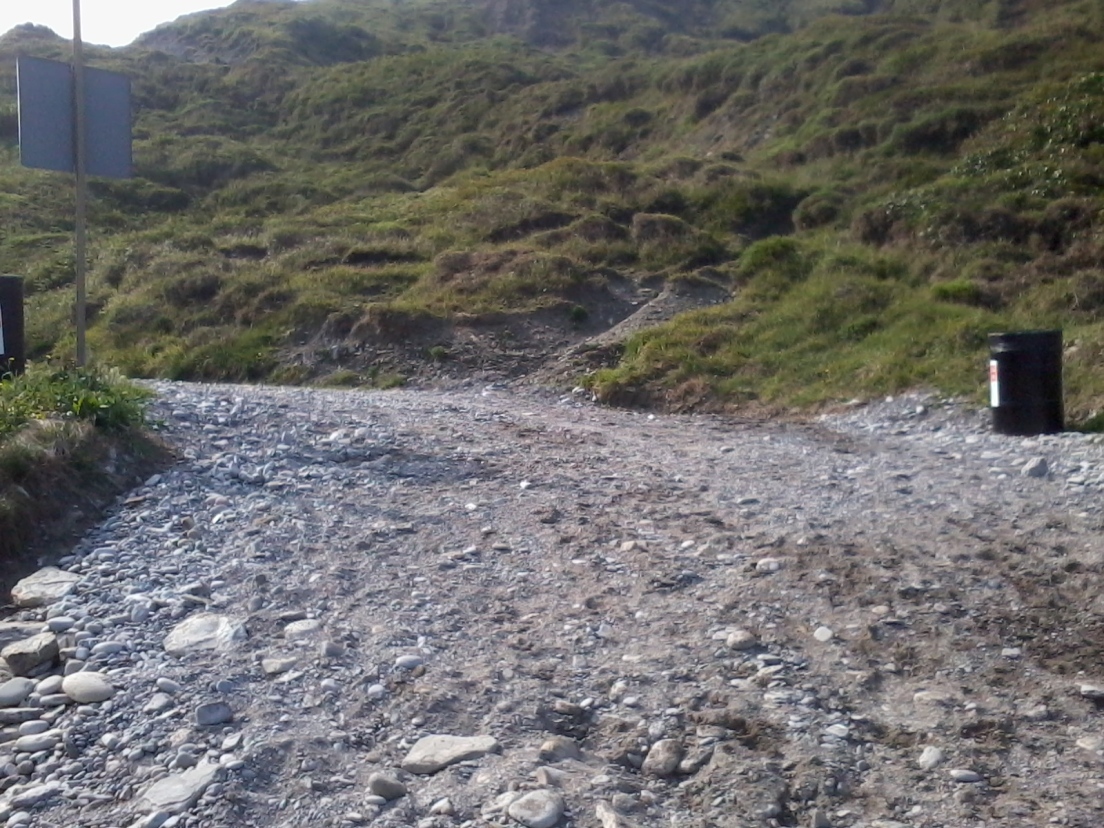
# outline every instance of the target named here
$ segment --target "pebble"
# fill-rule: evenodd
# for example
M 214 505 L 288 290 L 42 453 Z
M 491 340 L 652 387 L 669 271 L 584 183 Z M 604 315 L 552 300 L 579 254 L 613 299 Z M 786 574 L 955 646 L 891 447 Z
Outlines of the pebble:
M 725 645 L 730 649 L 740 651 L 751 649 L 758 645 L 758 639 L 752 632 L 742 629 L 730 631 L 725 640 Z
M 368 788 L 375 795 L 382 797 L 388 801 L 399 799 L 407 794 L 407 787 L 395 774 L 386 772 L 374 772 L 368 776 Z
M 835 635 L 834 631 L 830 628 L 826 626 L 819 626 L 814 631 L 813 636 L 818 642 L 825 643 L 833 639 Z
M 234 713 L 230 705 L 224 702 L 212 702 L 199 705 L 195 710 L 195 719 L 197 724 L 204 727 L 217 725 L 231 722 L 234 717 Z
M 968 769 L 952 769 L 948 772 L 952 780 L 959 783 L 974 783 L 982 781 L 983 777 L 975 771 Z

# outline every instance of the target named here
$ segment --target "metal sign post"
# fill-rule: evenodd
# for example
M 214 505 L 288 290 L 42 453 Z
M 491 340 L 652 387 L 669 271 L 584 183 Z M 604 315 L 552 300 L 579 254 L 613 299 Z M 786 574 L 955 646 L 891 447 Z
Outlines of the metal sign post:
M 73 0 L 73 64 L 20 55 L 17 60 L 19 116 L 19 140 L 21 163 L 27 167 L 74 173 L 76 206 L 74 249 L 76 360 L 79 367 L 87 364 L 87 246 L 88 176 L 124 179 L 132 177 L 132 121 L 130 79 L 125 75 L 85 66 L 81 28 L 80 0 Z
M 87 364 L 86 326 L 87 291 L 86 284 L 87 258 L 86 254 L 87 192 L 86 153 L 86 115 L 85 78 L 82 39 L 80 0 L 73 0 L 73 54 L 75 131 L 74 138 L 76 207 L 74 244 L 76 300 L 75 314 L 76 336 L 76 361 L 79 368 Z

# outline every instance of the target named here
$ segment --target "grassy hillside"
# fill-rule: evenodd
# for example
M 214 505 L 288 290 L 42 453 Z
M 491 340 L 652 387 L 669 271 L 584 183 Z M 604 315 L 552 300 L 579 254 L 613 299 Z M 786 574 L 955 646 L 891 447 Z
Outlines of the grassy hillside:
M 983 381 L 986 331 L 1058 325 L 1066 330 L 1068 407 L 1082 417 L 1102 407 L 1104 335 L 1104 13 L 1096 2 L 866 0 L 555 2 L 548 0 L 311 0 L 306 3 L 241 1 L 225 10 L 182 18 L 122 50 L 93 50 L 92 63 L 133 74 L 136 100 L 136 179 L 94 183 L 90 287 L 93 353 L 135 375 L 387 384 L 413 376 L 474 370 L 528 349 L 528 361 L 600 333 L 656 292 L 704 290 L 731 300 L 675 318 L 590 353 L 588 381 L 605 399 L 681 407 L 708 404 L 799 405 L 924 385 L 976 394 Z M 37 356 L 71 353 L 71 184 L 64 176 L 19 168 L 13 78 L 16 52 L 63 57 L 65 44 L 41 30 L 20 29 L 0 38 L 0 269 L 28 277 L 30 352 Z

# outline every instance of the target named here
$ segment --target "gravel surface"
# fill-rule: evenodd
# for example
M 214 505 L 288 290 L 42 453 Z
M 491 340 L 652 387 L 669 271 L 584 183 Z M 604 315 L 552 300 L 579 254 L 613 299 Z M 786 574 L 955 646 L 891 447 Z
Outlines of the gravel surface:
M 608 828 L 643 826 L 1098 826 L 1104 811 L 1104 622 L 1100 591 L 1104 444 L 1082 434 L 1015 439 L 991 434 L 987 414 L 921 395 L 897 398 L 807 424 L 650 415 L 598 408 L 581 397 L 505 388 L 367 393 L 158 383 L 156 413 L 181 462 L 136 490 L 58 566 L 12 592 L 23 607 L 0 623 L 0 643 L 14 679 L 0 673 L 0 826 L 167 826 L 502 826 Z

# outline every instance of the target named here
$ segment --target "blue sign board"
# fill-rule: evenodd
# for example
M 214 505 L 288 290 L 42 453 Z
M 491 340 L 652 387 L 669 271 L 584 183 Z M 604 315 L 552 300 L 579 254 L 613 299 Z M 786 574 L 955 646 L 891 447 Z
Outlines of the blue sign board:
M 68 63 L 22 56 L 17 60 L 20 156 L 23 166 L 75 173 L 75 113 L 72 69 Z M 130 79 L 125 75 L 89 67 L 85 69 L 86 169 L 88 175 L 115 178 L 129 178 L 132 174 L 132 151 Z

